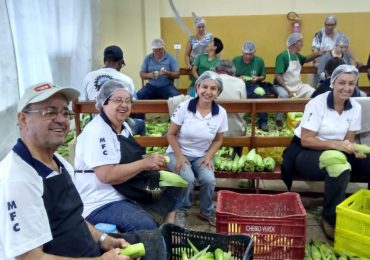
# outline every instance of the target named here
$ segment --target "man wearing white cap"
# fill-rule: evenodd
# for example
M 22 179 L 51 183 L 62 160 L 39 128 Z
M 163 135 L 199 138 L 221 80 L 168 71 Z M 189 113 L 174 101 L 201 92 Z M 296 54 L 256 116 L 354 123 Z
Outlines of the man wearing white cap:
M 320 51 L 312 54 L 309 56 L 304 56 L 299 53 L 303 46 L 303 37 L 301 33 L 293 33 L 288 36 L 287 43 L 288 49 L 282 52 L 276 57 L 275 70 L 274 90 L 275 90 L 279 98 L 290 98 L 294 97 L 303 98 L 307 98 L 311 97 L 312 93 L 314 92 L 314 88 L 307 84 L 304 84 L 301 79 L 301 75 L 300 75 L 303 64 L 309 62 L 322 55 L 325 51 Z M 276 125 L 278 130 L 281 130 L 283 126 L 283 113 L 277 113 L 276 118 Z
M 0 220 L 3 230 L 0 234 L 0 259 L 76 259 L 76 257 L 87 257 L 83 259 L 129 259 L 128 257 L 120 256 L 118 248 L 126 247 L 128 243 L 123 239 L 117 239 L 100 232 L 82 218 L 83 205 L 71 178 L 74 173 L 73 167 L 60 155 L 55 152 L 59 146 L 63 144 L 74 113 L 68 109 L 68 103 L 79 96 L 79 92 L 71 88 L 63 88 L 50 83 L 40 83 L 27 89 L 19 102 L 17 118 L 20 129 L 21 137 L 10 152 L 0 163 L 0 203 L 1 207 Z
M 137 93 L 138 99 L 167 99 L 171 97 L 179 95 L 178 91 L 174 85 L 174 79 L 179 78 L 179 67 L 177 61 L 174 57 L 164 50 L 164 41 L 161 39 L 154 39 L 151 44 L 153 52 L 145 58 L 141 67 L 140 75 L 143 80 L 148 80 L 148 83 L 140 89 Z
M 243 79 L 245 83 L 247 95 L 248 98 L 263 98 L 264 94 L 255 91 L 256 88 L 261 87 L 261 83 L 265 80 L 266 76 L 266 71 L 264 61 L 260 56 L 255 55 L 256 50 L 256 46 L 254 42 L 250 41 L 246 41 L 243 45 L 242 52 L 241 56 L 234 57 L 232 61 L 235 65 L 236 71 L 235 75 Z M 268 132 L 267 119 L 267 113 L 262 113 L 258 113 L 258 127 L 262 130 Z

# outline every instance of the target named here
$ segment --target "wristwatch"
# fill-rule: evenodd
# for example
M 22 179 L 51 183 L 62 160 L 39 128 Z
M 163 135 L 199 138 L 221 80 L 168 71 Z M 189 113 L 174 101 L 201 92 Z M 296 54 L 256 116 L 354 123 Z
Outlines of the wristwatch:
M 102 243 L 104 242 L 108 235 L 108 234 L 105 233 L 101 233 L 101 234 L 97 242 L 99 247 L 101 248 Z

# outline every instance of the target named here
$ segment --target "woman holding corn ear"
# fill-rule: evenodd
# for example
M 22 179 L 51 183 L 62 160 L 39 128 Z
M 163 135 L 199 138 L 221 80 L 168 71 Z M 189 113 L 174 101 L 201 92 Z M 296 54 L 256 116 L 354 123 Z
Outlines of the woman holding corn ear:
M 214 174 L 213 156 L 218 150 L 222 144 L 223 136 L 224 132 L 228 131 L 228 123 L 226 110 L 214 102 L 223 89 L 223 85 L 222 80 L 217 73 L 210 71 L 206 71 L 199 77 L 195 83 L 197 97 L 190 100 L 185 101 L 180 104 L 171 116 L 171 123 L 167 135 L 169 146 L 166 153 L 170 156 L 170 161 L 167 167 L 174 172 L 179 173 L 189 184 L 182 202 L 181 215 L 186 214 L 188 209 L 192 206 L 191 196 L 194 186 L 195 179 L 198 180 L 200 188 L 200 209 L 199 216 L 201 219 L 209 221 L 210 225 L 215 225 L 213 201 L 212 202 L 216 182 Z
M 355 67 L 351 65 L 340 65 L 333 72 L 331 78 L 331 86 L 332 90 L 319 95 L 310 101 L 306 105 L 301 123 L 295 130 L 295 135 L 291 143 L 284 152 L 283 157 L 282 172 L 285 182 L 290 190 L 293 172 L 309 180 L 325 180 L 324 197 L 324 205 L 322 215 L 322 226 L 325 233 L 329 238 L 334 239 L 334 230 L 336 218 L 335 209 L 337 205 L 345 199 L 345 192 L 351 175 L 370 174 L 370 156 L 362 152 L 356 147 L 355 140 L 355 132 L 361 129 L 361 105 L 354 99 L 351 96 L 355 88 L 359 73 Z M 333 163 L 338 164 L 333 167 Z
M 174 212 L 178 206 L 178 201 L 183 193 L 183 189 L 170 187 L 162 190 L 158 185 L 158 171 L 165 166 L 165 156 L 158 154 L 154 154 L 144 157 L 142 148 L 133 137 L 129 125 L 125 122 L 131 111 L 132 97 L 125 83 L 117 80 L 109 80 L 103 84 L 96 99 L 96 107 L 101 113 L 88 123 L 77 139 L 75 161 L 75 172 L 74 181 L 84 204 L 83 216 L 90 222 L 94 224 L 101 223 L 115 224 L 120 232 L 144 229 L 155 229 L 163 222 L 174 222 L 175 214 Z

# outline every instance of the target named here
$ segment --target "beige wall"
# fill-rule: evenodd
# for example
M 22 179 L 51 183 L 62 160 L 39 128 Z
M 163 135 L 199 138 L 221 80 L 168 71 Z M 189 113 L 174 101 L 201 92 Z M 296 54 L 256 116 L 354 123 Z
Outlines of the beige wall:
M 274 66 L 274 58 L 278 52 L 285 48 L 284 43 L 291 27 L 286 18 L 286 14 L 291 11 L 298 13 L 303 21 L 302 32 L 306 39 L 303 54 L 310 52 L 311 39 L 315 31 L 322 27 L 324 17 L 329 14 L 337 14 L 339 21 L 338 28 L 349 36 L 352 48 L 360 59 L 365 62 L 370 49 L 370 0 L 354 0 L 350 2 L 341 0 L 214 0 L 172 0 L 191 31 L 193 30 L 191 15 L 192 11 L 206 18 L 208 30 L 221 38 L 225 44 L 225 49 L 221 55 L 225 58 L 230 58 L 239 54 L 242 42 L 247 39 L 253 39 L 257 44 L 258 54 L 264 57 L 268 66 Z M 173 44 L 178 42 L 182 44 L 179 57 L 180 66 L 183 66 L 183 53 L 187 37 L 173 18 L 173 13 L 167 0 L 101 0 L 101 9 L 100 46 L 94 61 L 95 68 L 102 65 L 102 54 L 104 47 L 110 44 L 116 44 L 122 47 L 127 65 L 122 71 L 133 78 L 137 90 L 141 87 L 139 72 L 143 58 L 150 52 L 150 43 L 153 38 L 160 37 L 165 38 L 167 50 L 175 56 Z M 362 77 L 360 86 L 368 84 L 367 78 Z M 188 83 L 182 79 L 180 87 L 185 87 Z

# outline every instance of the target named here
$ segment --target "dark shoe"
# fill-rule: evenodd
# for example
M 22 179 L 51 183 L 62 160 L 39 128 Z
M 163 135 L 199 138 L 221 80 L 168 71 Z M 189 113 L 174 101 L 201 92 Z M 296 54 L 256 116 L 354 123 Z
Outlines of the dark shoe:
M 276 127 L 278 131 L 281 131 L 283 128 L 283 122 L 281 120 L 277 120 L 276 123 Z
M 334 240 L 335 227 L 327 222 L 322 216 L 321 221 L 321 226 L 323 230 L 324 233 L 328 239 L 333 240 Z
M 260 126 L 260 129 L 265 132 L 268 132 L 268 130 L 269 132 L 268 127 L 266 123 L 262 123 Z
M 210 216 L 205 216 L 203 213 L 199 212 L 198 217 L 203 220 L 208 221 L 210 225 L 216 227 L 216 216 L 214 211 L 213 211 Z

